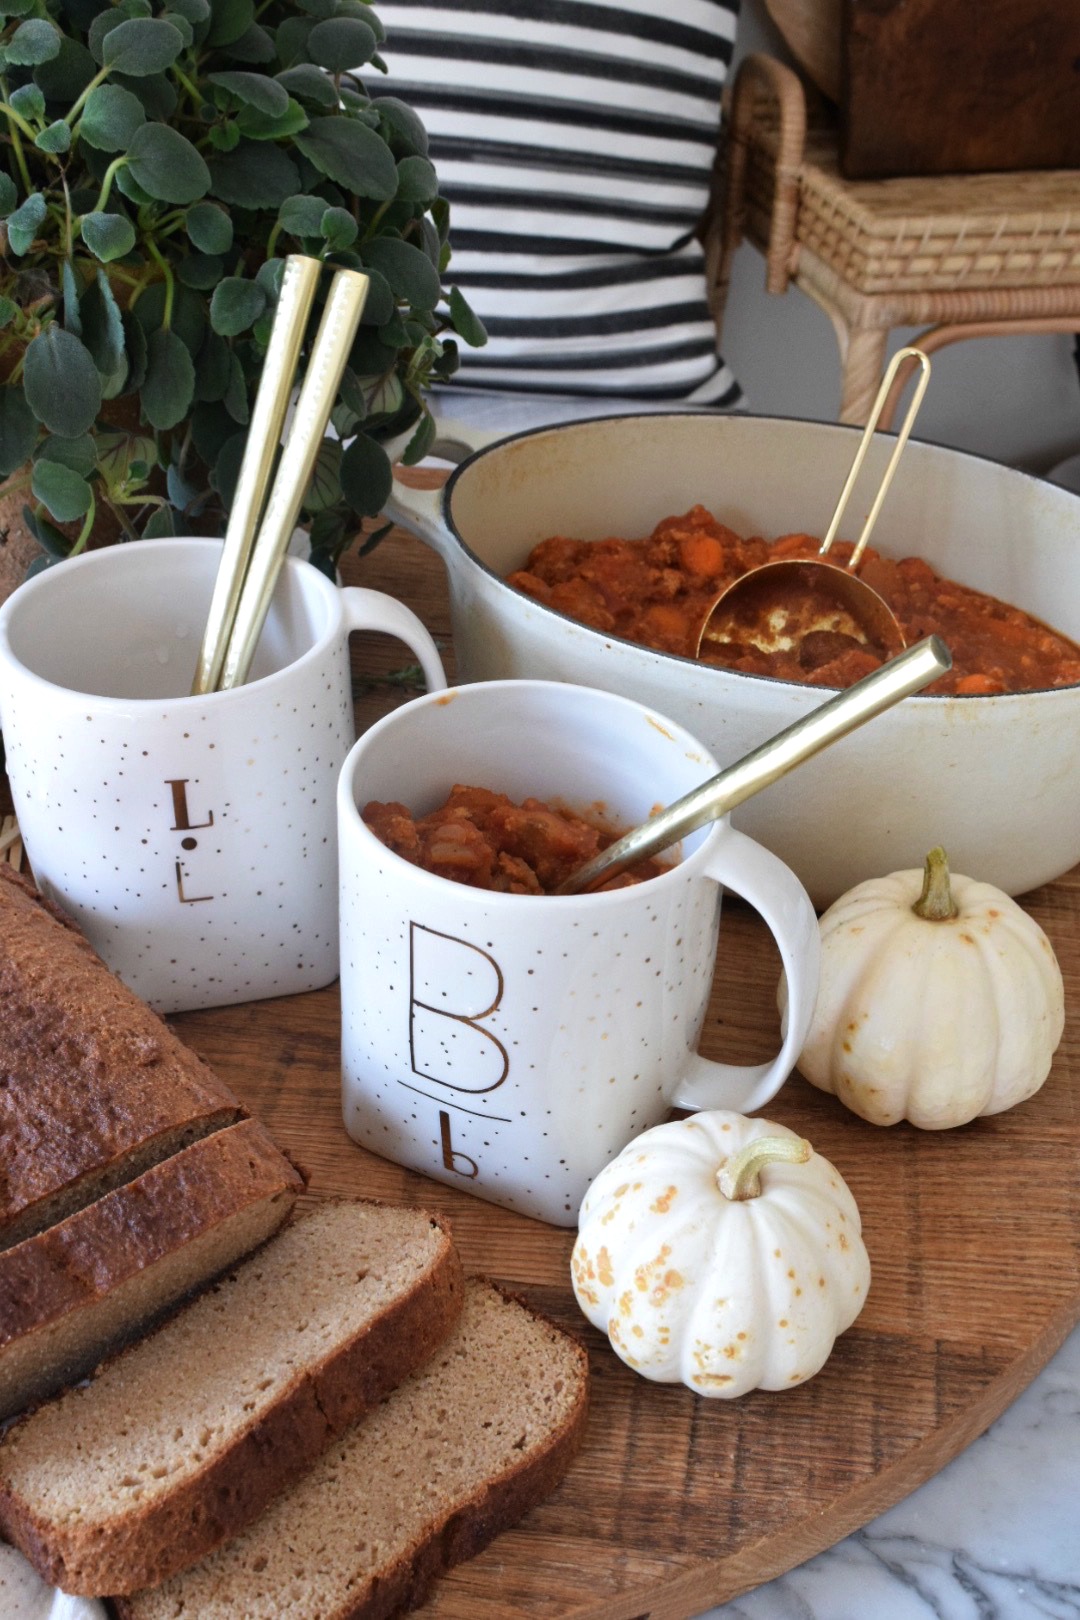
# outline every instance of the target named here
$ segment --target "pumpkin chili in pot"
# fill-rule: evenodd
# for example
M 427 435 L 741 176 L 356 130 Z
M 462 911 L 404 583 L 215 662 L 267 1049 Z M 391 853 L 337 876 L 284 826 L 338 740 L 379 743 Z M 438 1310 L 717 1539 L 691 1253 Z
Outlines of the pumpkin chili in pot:
M 647 538 L 588 541 L 556 536 L 535 545 L 524 567 L 510 574 L 507 582 L 533 599 L 591 627 L 663 651 L 693 658 L 702 624 L 720 592 L 751 569 L 771 560 L 818 559 L 820 541 L 806 534 L 789 534 L 768 542 L 760 537 L 742 538 L 699 505 L 682 515 L 664 518 Z M 932 694 L 992 695 L 1065 686 L 1080 682 L 1080 647 L 1028 614 L 993 597 L 943 577 L 921 558 L 890 559 L 868 547 L 858 568 L 859 578 L 876 590 L 896 615 L 909 645 L 933 633 L 945 640 L 954 658 L 951 670 L 925 690 Z M 854 638 L 833 630 L 810 629 L 787 646 L 763 651 L 749 641 L 710 645 L 702 661 L 739 671 L 827 687 L 846 688 L 879 666 L 881 659 Z M 837 540 L 828 558 L 843 567 L 853 547 Z

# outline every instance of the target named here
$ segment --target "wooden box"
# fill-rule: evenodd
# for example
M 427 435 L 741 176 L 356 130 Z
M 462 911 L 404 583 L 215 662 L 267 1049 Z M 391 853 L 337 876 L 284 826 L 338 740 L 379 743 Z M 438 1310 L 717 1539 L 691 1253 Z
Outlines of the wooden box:
M 1080 4 L 1073 0 L 902 0 L 843 0 L 841 51 L 841 169 L 852 179 L 1034 169 L 1080 169 Z

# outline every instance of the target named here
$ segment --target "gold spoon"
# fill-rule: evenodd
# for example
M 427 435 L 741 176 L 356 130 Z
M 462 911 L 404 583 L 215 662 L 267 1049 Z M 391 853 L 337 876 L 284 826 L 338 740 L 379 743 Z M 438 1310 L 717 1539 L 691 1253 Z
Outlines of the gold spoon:
M 827 746 L 945 673 L 953 663 L 948 649 L 940 639 L 931 635 L 882 665 L 879 669 L 830 699 L 621 838 L 572 873 L 555 892 L 560 895 L 587 892 L 725 814 Z
M 886 602 L 856 572 L 929 381 L 930 361 L 923 351 L 909 347 L 898 350 L 886 372 L 817 559 L 769 561 L 741 576 L 718 595 L 705 617 L 695 653 L 700 659 L 711 645 L 750 643 L 765 653 L 787 646 L 809 629 L 837 631 L 884 657 L 897 653 L 905 646 L 904 632 Z M 909 359 L 917 360 L 921 375 L 875 497 L 846 567 L 822 560 L 830 550 L 900 364 Z M 811 621 L 796 625 L 796 608 L 801 596 L 805 608 L 809 594 Z

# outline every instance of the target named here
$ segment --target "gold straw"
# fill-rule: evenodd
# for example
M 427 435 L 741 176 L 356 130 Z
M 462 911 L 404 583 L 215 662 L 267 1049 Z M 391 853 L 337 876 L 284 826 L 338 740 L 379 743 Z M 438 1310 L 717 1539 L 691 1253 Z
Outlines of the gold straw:
M 273 324 L 254 406 L 192 690 L 197 695 L 217 688 L 265 495 L 281 435 L 306 325 L 314 300 L 321 264 L 317 259 L 301 255 L 287 256 Z
M 337 269 L 334 278 L 247 571 L 217 688 L 227 689 L 244 683 L 264 624 L 278 576 L 321 445 L 360 320 L 369 285 L 368 277 L 356 271 Z

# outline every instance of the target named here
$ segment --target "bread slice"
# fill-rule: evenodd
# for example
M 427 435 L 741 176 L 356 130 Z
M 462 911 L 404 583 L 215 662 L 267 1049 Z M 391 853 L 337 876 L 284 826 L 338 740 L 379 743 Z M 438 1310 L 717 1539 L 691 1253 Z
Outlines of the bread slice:
M 210 1280 L 267 1239 L 287 1218 L 304 1186 L 300 1176 L 258 1123 L 247 1119 L 200 1140 L 48 1230 L 0 1252 L 0 1420 L 44 1398 L 87 1374 L 107 1351 L 114 1350 L 198 1286 Z
M 343 1620 L 379 1620 L 422 1601 L 438 1574 L 474 1554 L 553 1490 L 565 1474 L 584 1434 L 587 1402 L 587 1356 L 565 1332 L 481 1279 L 468 1279 L 465 1308 L 457 1331 L 426 1365 L 330 1449 L 310 1473 L 269 1508 L 250 1528 L 202 1563 L 159 1587 L 116 1602 L 121 1620 Z
M 124 1593 L 157 1582 L 198 1559 L 253 1520 L 281 1489 L 308 1469 L 328 1444 L 436 1350 L 460 1314 L 463 1291 L 458 1257 L 444 1223 L 427 1211 L 331 1201 L 296 1219 L 265 1246 L 152 1334 L 101 1367 L 94 1377 L 14 1425 L 0 1444 L 0 1532 L 21 1549 L 44 1579 L 68 1592 L 89 1595 Z
M 247 1116 L 239 1101 L 202 1060 L 184 1046 L 159 1017 L 106 967 L 74 924 L 5 863 L 0 863 L 0 1247 L 13 1245 L 59 1221 L 203 1136 Z

